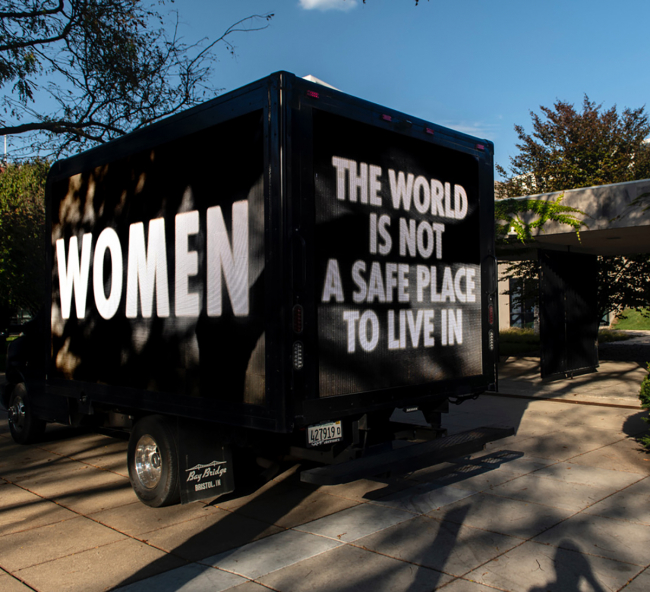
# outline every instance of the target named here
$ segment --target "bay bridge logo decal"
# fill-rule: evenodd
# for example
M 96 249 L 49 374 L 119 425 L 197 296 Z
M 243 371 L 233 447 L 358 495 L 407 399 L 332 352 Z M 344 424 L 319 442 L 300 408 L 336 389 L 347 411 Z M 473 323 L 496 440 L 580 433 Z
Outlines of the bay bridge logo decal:
M 226 461 L 215 461 L 208 464 L 198 464 L 186 470 L 189 474 L 185 482 L 195 482 L 195 491 L 202 490 L 221 486 L 221 478 L 227 471 Z M 213 479 L 206 481 L 205 480 L 213 477 Z

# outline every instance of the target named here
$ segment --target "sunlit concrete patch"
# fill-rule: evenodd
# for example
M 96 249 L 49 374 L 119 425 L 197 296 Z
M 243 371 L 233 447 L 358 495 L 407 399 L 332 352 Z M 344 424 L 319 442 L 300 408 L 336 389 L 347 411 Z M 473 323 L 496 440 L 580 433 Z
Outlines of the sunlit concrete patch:
M 204 565 L 190 564 L 126 586 L 117 589 L 122 592 L 221 592 L 234 587 L 247 581 L 245 578 Z
M 428 568 L 414 565 L 346 544 L 290 567 L 276 571 L 259 579 L 259 582 L 282 592 L 333 592 L 394 592 L 398 591 L 421 592 L 430 592 L 451 581 L 453 577 Z
M 146 506 L 139 501 L 132 502 L 134 503 L 87 514 L 94 520 L 130 536 L 142 537 L 148 533 L 180 523 L 207 516 L 219 514 L 219 510 L 200 501 L 188 504 L 171 506 L 167 507 L 163 510 Z
M 638 393 L 639 386 L 644 376 L 644 369 L 634 362 L 621 362 L 601 361 L 597 372 L 575 376 L 571 379 L 549 381 L 541 379 L 539 367 L 539 358 L 525 357 L 511 358 L 499 365 L 499 391 L 504 394 L 529 397 L 537 402 L 550 398 L 565 399 L 571 401 L 639 406 Z
M 568 510 L 579 511 L 615 492 L 618 487 L 605 484 L 595 486 L 566 482 L 555 479 L 538 477 L 536 473 L 519 477 L 504 484 L 495 487 L 489 491 L 493 495 L 516 499 Z
M 188 563 L 177 557 L 163 552 L 134 539 L 125 538 L 116 542 L 95 547 L 90 540 L 85 550 L 67 555 L 17 571 L 15 575 L 40 592 L 100 592 L 133 582 L 142 580 L 179 567 Z
M 327 486 L 321 486 L 320 490 L 331 495 L 337 496 L 357 501 L 361 501 L 364 499 L 378 499 L 395 491 L 408 488 L 413 483 L 400 477 L 393 477 L 386 479 L 381 478 L 361 479 L 349 483 Z
M 521 476 L 538 470 L 552 463 L 554 461 L 524 457 L 523 453 L 509 450 L 502 450 L 488 454 L 483 452 L 446 463 L 444 469 L 437 470 L 433 467 L 417 471 L 410 476 L 412 479 L 476 491 L 489 490 L 496 486 Z
M 585 552 L 645 567 L 650 563 L 650 549 L 648 545 L 650 538 L 650 526 L 641 524 L 635 524 L 598 516 L 579 514 L 568 519 L 536 537 L 533 541 L 557 546 L 566 547 L 567 543 L 575 547 L 574 541 L 580 541 Z
M 241 575 L 251 579 L 255 579 L 277 570 L 284 568 L 315 556 L 341 545 L 338 541 L 317 536 L 308 533 L 292 531 L 286 531 L 220 554 L 201 561 L 201 563 Z
M 15 578 L 8 574 L 0 573 L 0 589 L 4 592 L 32 592 L 32 589 L 25 585 L 19 580 Z
M 594 467 L 638 473 L 644 476 L 650 475 L 650 456 L 637 441 L 631 438 L 625 438 L 617 441 L 609 445 L 586 453 L 571 459 L 572 463 L 579 464 L 585 466 Z
M 494 588 L 485 586 L 481 584 L 461 578 L 458 578 L 448 585 L 444 587 L 444 592 L 494 592 Z
M 351 542 L 384 529 L 413 518 L 412 513 L 390 507 L 385 507 L 372 504 L 363 504 L 302 525 L 299 530 L 335 539 L 341 541 Z
M 500 450 L 487 453 L 483 451 L 452 461 L 458 465 L 465 465 L 469 464 L 491 468 L 503 468 L 523 475 L 537 470 L 542 467 L 551 465 L 556 461 L 527 455 L 518 450 L 500 449 Z
M 564 462 L 560 462 L 540 469 L 535 472 L 535 476 L 548 478 L 570 483 L 574 483 L 598 487 L 604 484 L 617 489 L 621 489 L 638 481 L 643 478 L 637 474 L 594 467 L 585 467 L 577 464 Z
M 463 489 L 459 487 L 441 486 L 435 483 L 427 483 L 394 493 L 371 503 L 392 507 L 417 514 L 424 514 L 473 495 L 477 492 L 469 489 Z
M 298 470 L 301 465 L 295 465 L 294 467 L 277 476 L 254 491 L 245 494 L 237 493 L 220 497 L 215 501 L 214 506 L 221 509 L 232 511 L 249 504 L 262 497 L 280 495 L 288 493 L 294 490 L 299 480 Z
M 269 592 L 269 588 L 256 583 L 252 581 L 249 581 L 231 588 L 228 592 Z
M 556 431 L 548 431 L 540 435 L 508 441 L 507 448 L 521 452 L 528 456 L 537 457 L 557 461 L 564 461 L 581 454 L 596 450 L 606 445 L 613 444 L 621 439 L 621 435 L 616 432 L 589 430 L 584 427 L 580 428 L 562 428 L 556 425 Z M 502 449 L 498 440 L 496 446 Z
M 547 529 L 570 516 L 573 512 L 569 510 L 564 510 L 527 502 L 494 496 L 486 493 L 477 493 L 476 495 L 432 512 L 428 514 L 439 520 L 455 521 L 458 517 L 462 517 L 462 524 L 523 539 L 527 539 Z M 461 514 L 454 511 L 459 508 L 465 508 Z
M 40 447 L 51 452 L 71 458 L 111 472 L 115 472 L 128 478 L 127 453 L 128 441 L 98 434 L 82 434 L 75 437 L 40 443 Z
M 132 503 L 136 498 L 126 477 L 85 464 L 67 459 L 58 460 L 54 455 L 40 451 L 37 457 L 39 461 L 29 465 L 22 471 L 18 469 L 13 470 L 9 478 L 21 487 L 47 499 L 52 500 L 73 511 L 83 513 Z
M 228 513 L 218 508 L 204 516 L 185 521 L 158 529 L 142 535 L 143 540 L 156 547 L 191 561 L 198 561 L 241 546 L 283 531 L 279 528 L 235 513 Z
M 74 428 L 67 426 L 52 425 L 47 427 L 51 431 L 47 433 L 51 438 L 36 444 L 38 448 L 63 456 L 67 456 L 76 460 L 90 460 L 94 461 L 105 451 L 117 452 L 126 452 L 128 445 L 127 441 L 92 432 L 86 432 L 79 428 Z
M 445 477 L 444 482 L 450 486 L 478 492 L 483 491 L 489 491 L 495 487 L 521 476 L 520 472 L 514 472 L 501 468 L 496 469 L 483 468 L 470 465 L 464 465 L 458 467 L 457 471 L 451 473 Z M 440 483 L 440 480 L 435 481 Z
M 316 488 L 300 486 L 280 493 L 271 491 L 266 495 L 260 496 L 237 509 L 238 514 L 245 516 L 283 528 L 292 528 L 310 521 L 316 518 L 332 514 L 353 506 L 357 505 L 357 501 L 341 497 L 330 495 Z
M 11 482 L 18 482 L 28 479 L 35 480 L 52 478 L 52 474 L 56 471 L 75 470 L 79 469 L 79 463 L 33 446 L 21 446 L 10 441 L 7 447 L 3 449 L 0 459 L 0 476 Z
M 621 491 L 583 510 L 583 513 L 595 515 L 632 522 L 637 522 L 643 524 L 650 525 L 650 505 L 647 500 L 650 500 L 650 477 L 646 477 Z
M 43 498 L 12 484 L 2 484 L 0 488 L 0 536 L 51 524 L 65 520 L 77 518 L 77 514 L 62 507 L 49 500 Z
M 358 540 L 356 544 L 364 548 L 375 551 L 394 558 L 431 568 L 451 575 L 460 576 L 511 548 L 521 544 L 521 539 L 469 527 L 462 524 L 463 519 L 469 508 L 461 503 L 451 511 L 453 520 L 445 520 L 445 514 L 438 520 L 424 516 L 415 517 L 410 522 L 404 522 Z
M 582 545 L 568 542 L 565 549 L 531 542 L 527 542 L 467 574 L 466 578 L 498 589 L 513 592 L 540 592 L 550 590 L 557 592 L 570 592 L 594 590 L 618 590 L 631 578 L 640 571 L 637 566 L 583 553 Z
M 0 537 L 0 555 L 2 568 L 10 572 L 46 562 L 68 555 L 86 550 L 90 546 L 95 547 L 108 544 L 125 538 L 124 535 L 100 525 L 84 517 L 78 517 L 72 519 L 7 535 Z
M 623 592 L 647 592 L 650 588 L 650 568 L 647 568 L 633 579 L 623 590 Z

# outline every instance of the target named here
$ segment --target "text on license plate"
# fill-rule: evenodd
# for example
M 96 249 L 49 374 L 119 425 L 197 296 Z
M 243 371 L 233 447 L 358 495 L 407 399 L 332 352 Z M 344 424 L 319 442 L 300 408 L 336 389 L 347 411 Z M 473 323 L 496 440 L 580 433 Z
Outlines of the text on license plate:
M 342 428 L 341 421 L 333 421 L 307 427 L 307 446 L 316 446 L 334 443 L 342 440 Z

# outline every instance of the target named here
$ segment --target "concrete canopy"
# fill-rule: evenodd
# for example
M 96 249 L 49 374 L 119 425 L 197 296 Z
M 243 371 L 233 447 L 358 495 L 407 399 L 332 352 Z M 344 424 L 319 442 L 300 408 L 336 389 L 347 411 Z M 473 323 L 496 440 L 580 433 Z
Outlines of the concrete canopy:
M 511 244 L 499 249 L 499 259 L 525 259 L 531 249 L 551 249 L 606 256 L 629 255 L 640 253 L 650 253 L 650 179 L 526 196 L 515 199 L 554 200 L 563 195 L 562 204 L 580 210 L 585 215 L 575 214 L 586 225 L 581 228 L 579 239 L 574 230 L 568 226 L 550 221 L 534 233 L 534 241 L 523 244 L 514 239 Z

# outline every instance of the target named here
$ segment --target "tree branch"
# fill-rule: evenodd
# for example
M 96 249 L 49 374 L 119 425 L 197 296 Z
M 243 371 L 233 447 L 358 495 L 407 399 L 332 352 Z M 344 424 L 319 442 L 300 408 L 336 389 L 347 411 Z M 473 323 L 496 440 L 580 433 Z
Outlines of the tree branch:
M 27 39 L 20 42 L 16 41 L 9 44 L 0 45 L 0 51 L 6 51 L 23 49 L 27 47 L 33 47 L 39 45 L 47 45 L 65 39 L 70 34 L 74 21 L 73 17 L 71 16 L 62 31 L 57 36 L 38 39 Z
M 58 4 L 55 8 L 36 10 L 29 12 L 0 12 L 0 19 L 27 19 L 53 15 L 63 11 L 64 4 L 64 0 L 58 0 Z
M 91 128 L 99 128 L 107 131 L 111 131 L 123 136 L 126 131 L 118 127 L 95 121 L 83 122 L 57 121 L 48 121 L 46 122 L 35 122 L 14 126 L 0 127 L 0 135 L 15 135 L 28 132 L 39 131 L 53 133 L 73 133 L 88 139 L 103 143 L 106 141 L 100 136 L 91 134 L 85 130 Z

